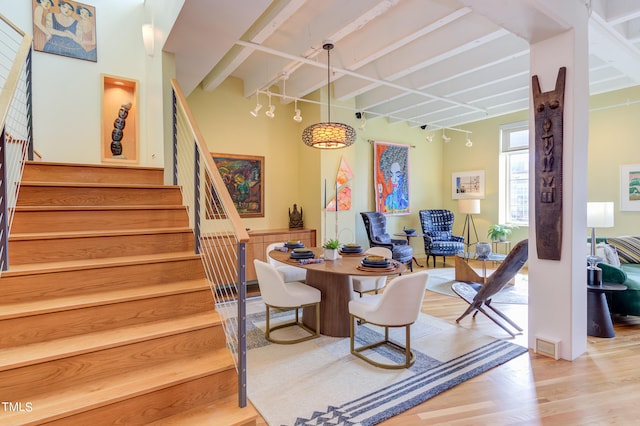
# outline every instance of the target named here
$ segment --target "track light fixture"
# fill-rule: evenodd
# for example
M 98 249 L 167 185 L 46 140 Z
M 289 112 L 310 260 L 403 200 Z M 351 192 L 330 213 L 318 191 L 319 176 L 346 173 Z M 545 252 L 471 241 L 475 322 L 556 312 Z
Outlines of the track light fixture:
M 269 108 L 265 113 L 265 114 L 268 118 L 273 119 L 275 116 L 274 112 L 276 107 L 271 103 L 271 93 L 269 92 L 267 93 L 268 97 L 269 104 Z
M 259 112 L 262 107 L 262 106 L 259 102 L 259 94 L 260 93 L 256 92 L 256 106 L 250 113 L 253 117 L 257 117 Z
M 275 107 L 274 105 L 270 105 L 268 110 L 265 113 L 265 114 L 268 118 L 272 119 L 275 117 L 274 110 L 275 112 Z
M 362 112 L 361 114 L 360 112 L 361 120 L 361 124 L 359 128 L 359 130 L 360 130 L 364 131 L 366 126 L 366 121 L 367 123 L 366 117 L 364 112 Z
M 299 108 L 298 110 L 297 104 L 297 100 L 296 98 L 294 104 L 295 114 L 293 120 L 298 123 L 299 123 L 302 121 L 301 112 Z
M 446 142 L 444 143 L 449 143 L 451 139 L 450 137 L 446 136 L 445 131 L 443 128 L 442 137 L 442 139 Z
M 465 146 L 468 147 L 472 147 L 473 144 L 470 138 L 470 135 L 467 133 Z
M 429 130 L 429 126 L 425 124 L 426 125 L 422 125 L 419 127 L 423 130 L 427 130 L 427 132 L 426 141 L 431 142 L 433 141 L 433 136 L 434 138 L 433 132 L 430 128 Z

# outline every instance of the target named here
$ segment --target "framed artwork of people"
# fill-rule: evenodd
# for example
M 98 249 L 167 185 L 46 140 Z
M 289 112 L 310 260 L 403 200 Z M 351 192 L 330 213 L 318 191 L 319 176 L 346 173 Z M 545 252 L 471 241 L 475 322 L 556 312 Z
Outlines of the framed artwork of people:
M 49 53 L 90 61 L 97 62 L 96 23 L 95 7 L 69 0 L 32 0 L 33 18 L 34 50 Z

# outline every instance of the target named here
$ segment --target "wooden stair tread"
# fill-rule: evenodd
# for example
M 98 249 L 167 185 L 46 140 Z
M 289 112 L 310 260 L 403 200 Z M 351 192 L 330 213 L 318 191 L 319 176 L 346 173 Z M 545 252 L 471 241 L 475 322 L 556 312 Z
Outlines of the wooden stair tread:
M 204 277 L 203 279 L 144 286 L 125 289 L 120 289 L 112 291 L 96 292 L 72 296 L 0 305 L 0 320 L 29 316 L 102 305 L 165 296 L 209 289 L 208 281 Z
M 87 383 L 81 386 L 76 386 L 72 389 L 54 390 L 47 394 L 36 396 L 30 399 L 36 409 L 30 412 L 12 413 L 3 413 L 2 420 L 12 425 L 15 420 L 20 424 L 40 424 L 111 404 L 142 395 L 222 371 L 234 368 L 234 364 L 228 349 L 222 348 L 209 353 L 200 355 L 133 372 Z
M 216 311 L 211 311 L 167 320 L 129 326 L 103 331 L 74 336 L 8 348 L 0 349 L 0 371 L 2 371 L 57 359 L 134 343 L 142 341 L 219 325 L 222 320 L 220 314 Z
M 85 205 L 77 206 L 18 206 L 14 207 L 16 212 L 21 211 L 27 212 L 36 211 L 75 211 L 79 210 L 84 211 L 107 211 L 130 210 L 184 210 L 185 206 L 180 204 L 170 205 L 144 205 L 128 205 L 96 206 L 83 206 Z
M 145 426 L 182 426 L 205 425 L 221 425 L 230 426 L 255 425 L 258 418 L 259 414 L 253 405 L 248 400 L 246 407 L 240 408 L 238 405 L 238 395 L 230 395 L 224 398 L 221 398 L 205 406 L 192 409 L 154 422 L 149 423 Z
M 90 182 L 86 183 L 74 182 L 58 182 L 36 181 L 21 181 L 21 187 L 29 186 L 27 187 L 56 187 L 79 188 L 125 188 L 148 189 L 172 189 L 179 188 L 179 186 L 158 184 L 141 184 L 119 183 L 96 183 Z
M 126 256 L 103 258 L 95 258 L 83 260 L 29 264 L 10 266 L 8 270 L 1 273 L 3 277 L 31 274 L 59 272 L 72 270 L 91 269 L 107 267 L 114 267 L 144 263 L 155 263 L 171 261 L 188 260 L 196 258 L 200 260 L 200 255 L 190 251 L 178 252 L 160 253 L 149 255 Z
M 76 168 L 80 169 L 84 168 L 107 169 L 119 170 L 122 169 L 144 170 L 155 171 L 163 171 L 164 167 L 122 164 L 115 165 L 109 164 L 78 163 L 65 163 L 46 161 L 35 161 L 31 160 L 25 162 L 25 166 L 57 166 L 67 168 Z
M 119 236 L 130 236 L 156 234 L 187 233 L 192 233 L 191 229 L 187 227 L 161 228 L 154 228 L 149 228 L 132 230 L 96 231 L 73 231 L 57 232 L 35 233 L 12 233 L 9 238 L 9 241 L 18 241 L 41 240 L 53 239 L 74 238 L 100 237 Z

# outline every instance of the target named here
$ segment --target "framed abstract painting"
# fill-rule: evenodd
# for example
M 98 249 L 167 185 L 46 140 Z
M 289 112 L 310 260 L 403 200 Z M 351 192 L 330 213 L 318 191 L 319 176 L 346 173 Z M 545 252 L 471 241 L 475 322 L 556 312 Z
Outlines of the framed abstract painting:
M 260 217 L 264 217 L 264 157 L 258 156 L 233 155 L 225 154 L 218 154 L 212 153 L 212 157 L 236 208 L 240 216 L 244 218 Z M 210 211 L 221 211 L 213 206 Z M 213 203 L 219 202 L 213 196 Z
M 393 215 L 410 214 L 409 181 L 409 145 L 396 144 L 386 142 L 374 141 L 374 182 L 376 211 L 384 214 Z

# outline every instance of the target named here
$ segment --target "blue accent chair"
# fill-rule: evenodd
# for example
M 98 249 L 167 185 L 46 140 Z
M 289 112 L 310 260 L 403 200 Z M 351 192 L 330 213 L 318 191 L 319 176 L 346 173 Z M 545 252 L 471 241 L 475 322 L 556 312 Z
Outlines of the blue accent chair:
M 369 241 L 370 247 L 385 247 L 392 251 L 392 258 L 397 261 L 408 265 L 410 270 L 412 271 L 413 248 L 407 243 L 406 239 L 392 239 L 386 231 L 386 218 L 383 213 L 375 212 L 360 212 L 363 220 Z
M 464 237 L 451 234 L 454 220 L 454 215 L 450 210 L 438 209 L 431 209 L 429 210 L 420 210 L 419 215 L 423 233 L 425 251 L 428 267 L 430 257 L 433 257 L 434 268 L 436 265 L 436 256 L 443 256 L 443 262 L 446 262 L 446 257 L 455 255 L 464 252 Z

